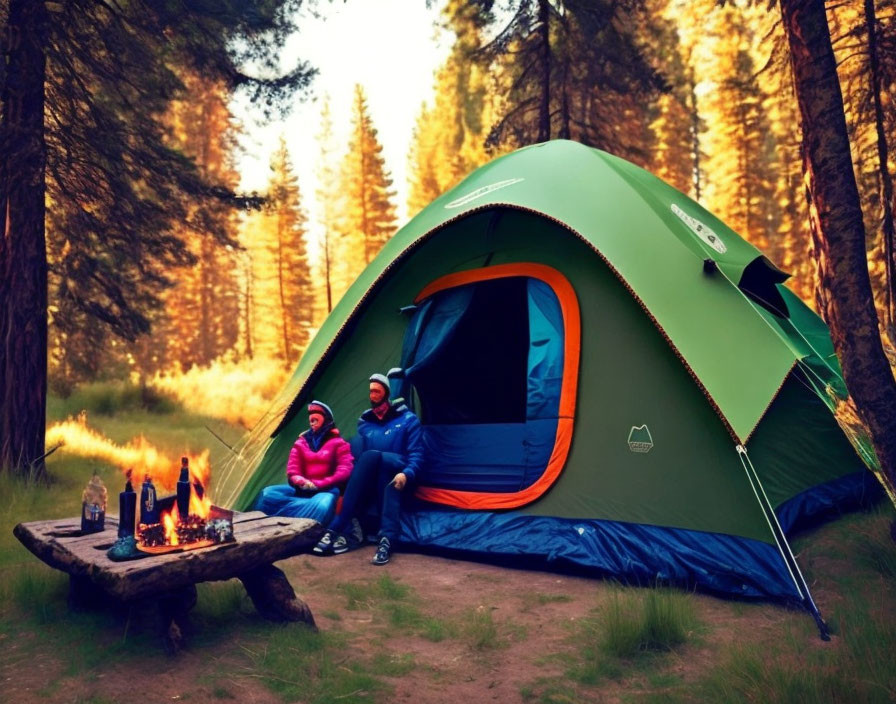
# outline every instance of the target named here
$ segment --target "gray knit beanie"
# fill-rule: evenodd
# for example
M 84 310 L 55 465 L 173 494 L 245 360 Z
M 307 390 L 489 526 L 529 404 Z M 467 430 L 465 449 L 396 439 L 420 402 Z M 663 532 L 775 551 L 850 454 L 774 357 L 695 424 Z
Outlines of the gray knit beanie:
M 378 373 L 373 373 L 369 378 L 369 382 L 375 382 L 381 385 L 385 389 L 387 397 L 391 392 L 391 388 L 390 383 L 388 379 L 385 375 Z

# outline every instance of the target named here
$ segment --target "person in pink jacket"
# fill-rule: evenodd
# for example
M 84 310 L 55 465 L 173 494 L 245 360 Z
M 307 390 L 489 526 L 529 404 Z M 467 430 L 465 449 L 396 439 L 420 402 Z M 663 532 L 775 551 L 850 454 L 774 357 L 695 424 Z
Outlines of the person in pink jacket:
M 271 486 L 263 489 L 256 502 L 255 508 L 269 515 L 312 518 L 326 527 L 333 518 L 338 498 L 352 471 L 353 459 L 349 445 L 341 436 L 335 425 L 331 409 L 326 404 L 319 401 L 313 401 L 308 405 L 309 429 L 298 437 L 290 453 L 286 470 L 288 484 Z

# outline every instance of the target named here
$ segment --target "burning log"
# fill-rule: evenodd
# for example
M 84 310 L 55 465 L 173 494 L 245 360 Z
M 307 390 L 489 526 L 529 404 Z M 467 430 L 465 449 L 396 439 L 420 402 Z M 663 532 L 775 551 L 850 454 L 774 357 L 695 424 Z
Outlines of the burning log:
M 164 546 L 166 542 L 164 524 L 158 523 L 149 525 L 141 523 L 138 529 L 138 543 L 140 547 L 153 547 Z
M 194 549 L 234 540 L 233 533 L 233 512 L 213 505 L 206 497 L 200 499 L 193 493 L 190 498 L 190 512 L 182 518 L 177 506 L 183 498 L 176 494 L 158 499 L 157 504 L 161 521 L 153 524 L 140 523 L 137 533 L 137 549 L 144 552 L 157 553 Z

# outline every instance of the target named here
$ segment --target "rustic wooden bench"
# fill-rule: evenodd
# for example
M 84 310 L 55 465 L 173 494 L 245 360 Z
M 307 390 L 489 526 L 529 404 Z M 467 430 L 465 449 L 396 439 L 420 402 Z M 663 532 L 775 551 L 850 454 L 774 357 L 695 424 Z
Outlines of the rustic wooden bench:
M 299 553 L 318 540 L 323 531 L 319 523 L 308 519 L 274 517 L 258 512 L 234 513 L 234 541 L 199 549 L 147 556 L 136 560 L 115 563 L 105 553 L 116 539 L 118 524 L 117 516 L 106 516 L 104 532 L 81 535 L 79 518 L 73 518 L 19 523 L 13 532 L 26 548 L 47 564 L 70 575 L 69 603 L 74 609 L 92 606 L 110 598 L 125 605 L 150 601 L 158 602 L 167 647 L 175 650 L 180 647 L 183 622 L 196 601 L 196 583 L 240 578 L 257 611 L 266 618 L 279 621 L 301 621 L 315 629 L 314 618 L 309 608 L 296 594 L 283 572 L 274 566 L 274 562 Z

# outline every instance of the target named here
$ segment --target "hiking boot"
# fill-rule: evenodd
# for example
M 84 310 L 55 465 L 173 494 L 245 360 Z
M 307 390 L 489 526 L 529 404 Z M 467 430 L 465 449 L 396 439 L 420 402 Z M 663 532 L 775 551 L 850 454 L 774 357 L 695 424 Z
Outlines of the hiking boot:
M 357 518 L 353 518 L 351 524 L 351 528 L 349 536 L 349 542 L 353 547 L 357 547 L 363 544 L 365 539 L 363 528 Z
M 332 530 L 327 530 L 312 550 L 313 554 L 321 556 L 333 554 L 333 544 L 335 535 Z
M 351 547 L 346 537 L 340 534 L 334 537 L 332 545 L 332 551 L 334 555 L 342 554 L 349 551 Z
M 372 565 L 385 565 L 390 561 L 391 555 L 391 543 L 388 537 L 382 537 L 379 542 L 374 558 L 372 560 Z

